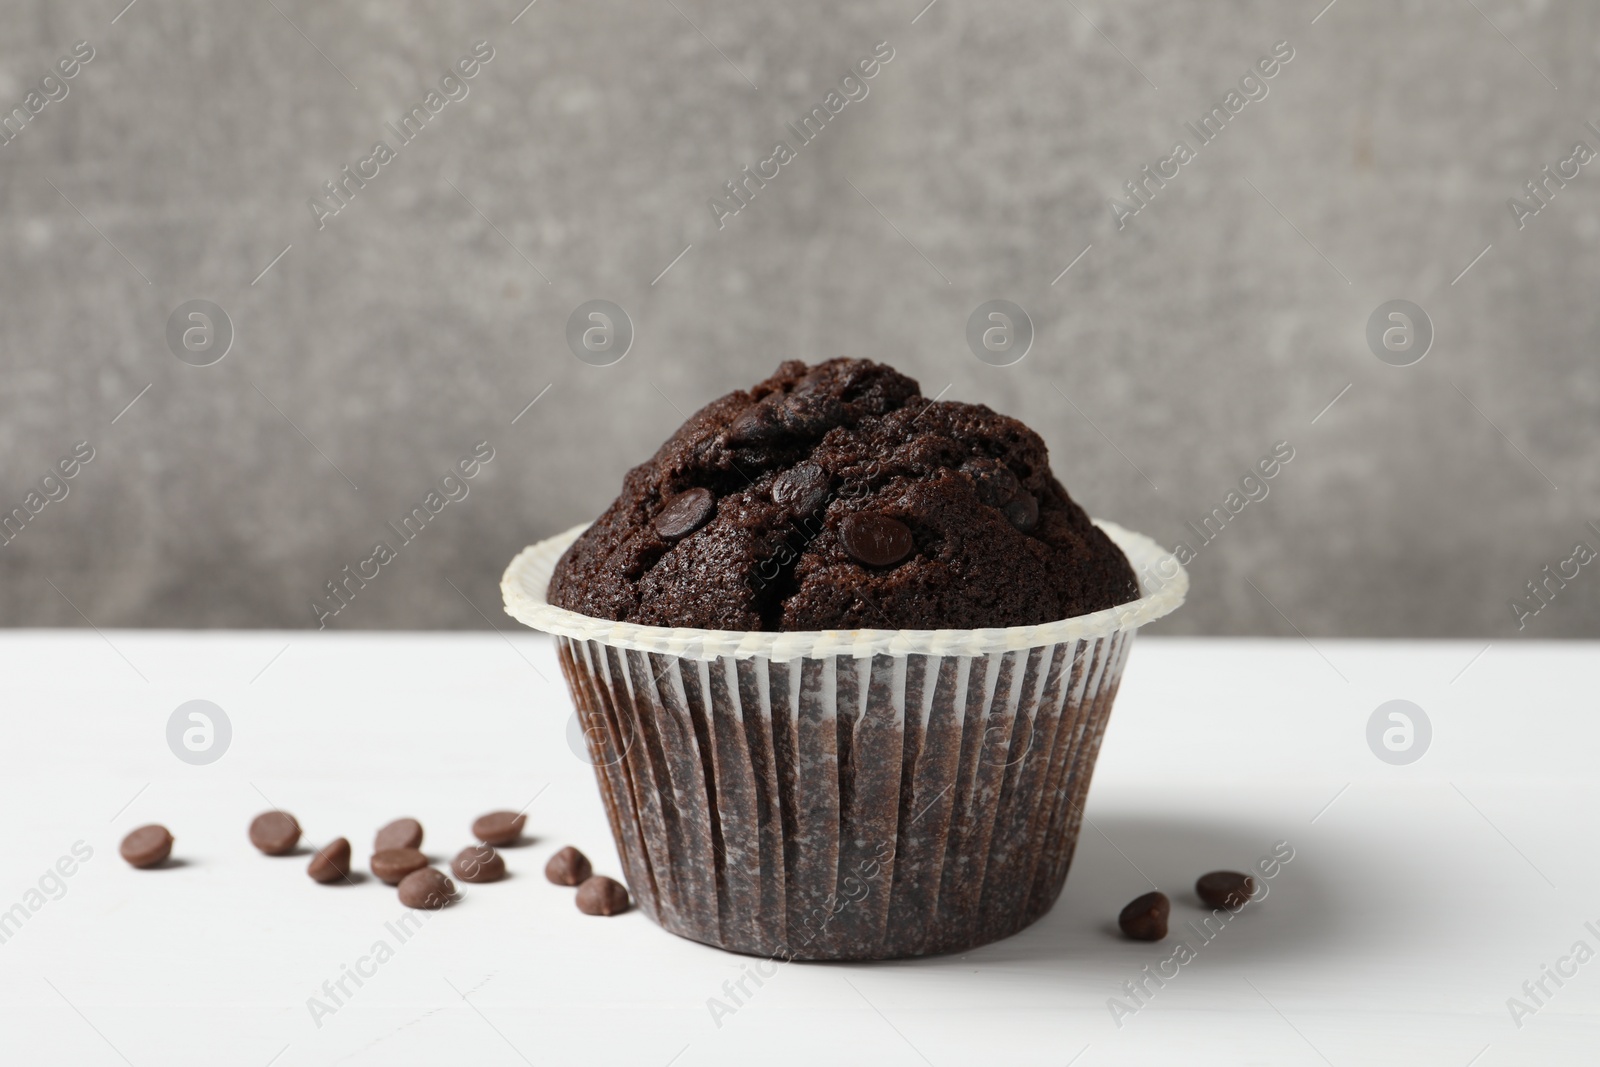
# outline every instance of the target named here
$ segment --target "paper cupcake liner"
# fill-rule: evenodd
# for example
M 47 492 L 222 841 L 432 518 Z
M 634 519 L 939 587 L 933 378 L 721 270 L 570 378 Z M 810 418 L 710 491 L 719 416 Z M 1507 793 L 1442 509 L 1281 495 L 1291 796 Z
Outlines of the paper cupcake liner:
M 526 549 L 507 571 L 502 587 L 510 614 L 557 636 L 559 659 L 578 710 L 628 884 L 641 910 L 672 933 L 733 951 L 798 959 L 861 960 L 957 951 L 1010 935 L 1033 922 L 1053 906 L 1068 872 L 1092 769 L 1136 627 L 1181 604 L 1188 580 L 1174 560 L 1147 539 L 1101 522 L 1141 576 L 1141 599 L 1117 608 L 1041 626 L 988 630 L 744 633 L 649 627 L 598 620 L 552 607 L 544 597 L 553 565 L 581 528 Z

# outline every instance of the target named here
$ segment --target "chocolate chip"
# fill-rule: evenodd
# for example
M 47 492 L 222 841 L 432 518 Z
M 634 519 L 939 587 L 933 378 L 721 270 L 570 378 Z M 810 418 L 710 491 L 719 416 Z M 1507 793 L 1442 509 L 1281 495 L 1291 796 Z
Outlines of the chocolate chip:
M 475 883 L 484 883 L 497 881 L 505 877 L 506 869 L 504 860 L 495 849 L 486 845 L 474 845 L 464 849 L 452 860 L 451 867 L 454 874 L 464 882 Z
M 372 873 L 382 881 L 390 885 L 396 885 L 412 872 L 427 867 L 428 861 L 425 855 L 415 848 L 399 848 L 378 851 L 373 854 L 370 861 Z
M 514 844 L 520 837 L 526 821 L 526 815 L 509 811 L 498 811 L 481 816 L 473 822 L 471 830 L 474 836 L 486 844 L 500 846 Z
M 726 443 L 733 446 L 761 446 L 799 437 L 819 437 L 844 420 L 844 408 L 837 397 L 808 390 L 792 392 L 788 395 L 772 394 L 742 411 L 730 424 L 725 436 Z
M 270 811 L 259 815 L 251 822 L 249 829 L 249 839 L 256 848 L 265 854 L 275 856 L 288 854 L 293 851 L 301 835 L 301 828 L 293 816 L 283 811 Z
M 729 426 L 725 439 L 728 444 L 736 446 L 758 445 L 774 442 L 783 436 L 783 429 L 779 422 L 773 405 L 769 403 L 758 403 L 742 411 Z
M 843 421 L 843 407 L 837 398 L 825 395 L 791 395 L 778 404 L 775 414 L 782 436 L 795 437 L 819 437 Z
M 876 512 L 863 512 L 846 516 L 840 526 L 840 539 L 846 551 L 858 561 L 869 566 L 887 566 L 897 563 L 912 552 L 914 543 L 910 529 L 902 522 Z
M 1240 872 L 1226 871 L 1215 871 L 1202 875 L 1196 882 L 1195 891 L 1203 903 L 1210 907 L 1238 911 L 1253 896 L 1254 882 L 1251 877 Z
M 1145 941 L 1158 941 L 1167 937 L 1170 908 L 1169 897 L 1157 891 L 1145 894 L 1135 899 L 1125 906 L 1119 915 L 1118 924 L 1124 934 L 1131 939 Z
M 424 831 L 422 825 L 415 819 L 406 817 L 391 821 L 377 832 L 374 844 L 374 851 L 380 851 L 396 849 L 418 849 L 422 843 Z
M 437 910 L 449 904 L 455 893 L 455 887 L 448 877 L 435 869 L 424 867 L 408 874 L 399 882 L 398 893 L 401 903 L 406 907 L 416 909 Z
M 1024 491 L 1019 493 L 1002 508 L 1002 512 L 1016 529 L 1025 533 L 1031 532 L 1037 525 L 1039 513 L 1038 501 L 1032 495 Z
M 813 514 L 826 505 L 829 496 L 830 480 L 826 472 L 815 463 L 803 462 L 778 475 L 771 488 L 772 499 L 776 504 L 788 508 L 794 515 L 805 516 Z
M 158 824 L 150 824 L 131 831 L 122 841 L 119 850 L 123 859 L 135 868 L 148 868 L 156 865 L 167 859 L 171 852 L 173 837 L 165 827 Z
M 585 880 L 578 888 L 576 895 L 576 903 L 579 910 L 590 915 L 608 916 L 615 915 L 627 910 L 629 903 L 628 890 L 614 879 L 601 875 L 595 875 Z
M 352 851 L 349 841 L 343 837 L 339 837 L 316 852 L 307 868 L 308 875 L 317 882 L 327 884 L 346 880 L 349 875 Z
M 592 872 L 590 861 L 576 847 L 566 846 L 553 855 L 546 865 L 545 872 L 548 880 L 557 885 L 570 886 L 578 886 L 588 880 Z
M 702 487 L 696 487 L 674 497 L 656 517 L 653 525 L 658 536 L 667 541 L 676 541 L 695 531 L 709 519 L 715 510 L 715 498 L 710 491 Z
M 984 504 L 995 507 L 1002 507 L 1014 497 L 1019 487 L 1019 483 L 1014 473 L 999 460 L 987 457 L 975 457 L 962 464 L 961 471 L 973 479 L 979 498 Z

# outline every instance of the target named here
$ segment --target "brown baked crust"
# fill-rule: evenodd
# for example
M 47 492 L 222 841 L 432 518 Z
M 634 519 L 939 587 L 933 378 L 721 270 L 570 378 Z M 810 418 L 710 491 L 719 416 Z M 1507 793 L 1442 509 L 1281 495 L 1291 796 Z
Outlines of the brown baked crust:
M 1045 623 L 1114 606 L 1138 597 L 1135 575 L 1122 553 L 1053 477 L 1043 439 L 1021 423 L 981 405 L 927 400 L 915 381 L 882 364 L 837 358 L 815 366 L 791 360 L 751 390 L 730 393 L 699 410 L 648 461 L 628 472 L 619 498 L 564 554 L 549 584 L 550 603 L 590 616 L 649 625 L 731 630 L 921 629 L 1001 627 Z M 840 533 L 847 517 L 871 512 L 897 520 L 910 529 L 915 548 L 887 567 L 863 564 Z M 674 537 L 695 500 L 680 501 L 672 516 L 657 519 L 683 492 L 708 489 L 716 502 L 702 526 Z

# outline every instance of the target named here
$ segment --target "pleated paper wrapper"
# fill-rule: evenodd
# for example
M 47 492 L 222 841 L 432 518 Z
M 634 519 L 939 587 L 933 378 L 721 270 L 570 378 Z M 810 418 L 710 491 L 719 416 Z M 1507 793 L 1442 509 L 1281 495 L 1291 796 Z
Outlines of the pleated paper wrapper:
M 548 604 L 545 593 L 556 562 L 585 526 L 531 546 L 515 557 L 501 583 L 509 615 L 554 635 L 632 895 L 645 914 L 674 934 L 735 952 L 788 959 L 866 960 L 959 951 L 1011 935 L 1047 913 L 1062 889 L 1075 846 L 1091 774 L 1133 636 L 1140 626 L 1177 608 L 1187 591 L 1187 576 L 1172 555 L 1141 535 L 1099 522 L 1128 558 L 1142 586 L 1139 600 L 1103 611 L 1043 625 L 979 630 L 900 631 L 738 632 L 643 626 L 586 617 Z

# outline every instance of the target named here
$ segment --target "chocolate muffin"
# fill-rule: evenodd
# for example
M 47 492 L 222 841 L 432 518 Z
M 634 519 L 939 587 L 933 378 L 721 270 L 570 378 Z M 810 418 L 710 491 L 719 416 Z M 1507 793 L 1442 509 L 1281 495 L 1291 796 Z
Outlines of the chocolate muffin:
M 965 950 L 1021 931 L 1053 907 L 1070 868 L 1088 786 L 1134 634 L 1181 604 L 1188 583 L 1180 564 L 1152 540 L 1108 522 L 1097 529 L 1051 474 L 1043 441 L 1020 423 L 979 406 L 925 400 L 914 381 L 881 364 L 839 359 L 815 367 L 785 362 L 768 381 L 710 403 L 625 480 L 622 494 L 600 519 L 525 547 L 501 580 L 508 613 L 552 636 L 584 741 L 635 907 L 669 932 L 724 949 L 782 959 L 869 960 Z
M 549 603 L 592 617 L 648 625 L 744 631 L 807 631 L 841 629 L 977 629 L 1046 623 L 1123 604 L 1140 596 L 1134 573 L 1122 551 L 1093 523 L 1052 474 L 1042 438 L 1021 423 L 981 405 L 928 400 L 913 379 L 872 361 L 836 359 L 814 366 L 791 360 L 751 390 L 730 393 L 697 412 L 648 461 L 629 472 L 617 501 L 565 552 L 549 583 Z

